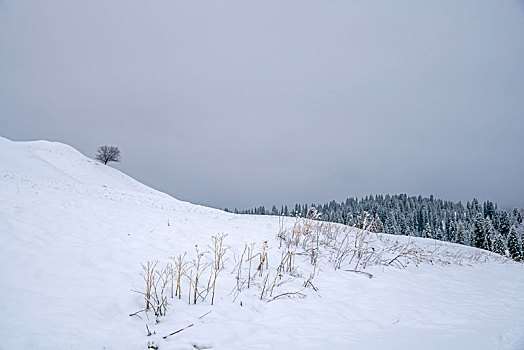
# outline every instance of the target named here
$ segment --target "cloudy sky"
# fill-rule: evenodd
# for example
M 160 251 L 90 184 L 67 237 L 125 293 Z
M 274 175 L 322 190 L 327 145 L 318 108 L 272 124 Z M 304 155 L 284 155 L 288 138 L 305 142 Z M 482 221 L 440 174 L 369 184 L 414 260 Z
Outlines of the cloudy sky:
M 354 196 L 385 193 L 431 194 L 449 200 L 492 199 L 503 207 L 524 206 L 524 2 L 520 0 L 462 0 L 334 1 L 288 0 L 248 1 L 235 0 L 183 1 L 116 0 L 112 1 L 26 1 L 0 0 L 0 135 L 15 140 L 46 139 L 68 143 L 90 157 L 101 144 L 119 145 L 124 161 L 116 167 L 143 182 L 183 200 L 219 207 L 242 208 L 260 205 L 322 202 Z

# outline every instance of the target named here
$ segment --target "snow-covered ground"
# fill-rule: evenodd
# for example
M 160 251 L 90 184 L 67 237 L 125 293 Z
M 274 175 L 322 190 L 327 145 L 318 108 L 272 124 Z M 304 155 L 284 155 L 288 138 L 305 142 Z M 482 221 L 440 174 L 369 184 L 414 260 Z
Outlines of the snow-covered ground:
M 240 216 L 180 201 L 145 186 L 116 170 L 87 158 L 67 145 L 42 141 L 17 143 L 0 137 L 0 349 L 146 349 L 148 343 L 167 349 L 524 349 L 524 266 L 476 249 L 431 240 L 375 234 L 333 226 L 328 230 L 339 230 L 331 244 L 321 244 L 316 254 L 318 262 L 312 284 L 303 287 L 313 270 L 307 244 L 292 247 L 294 260 L 293 271 L 277 270 L 297 222 L 289 217 L 282 224 L 276 216 Z M 197 298 L 197 305 L 188 305 L 189 278 L 183 278 L 181 299 L 170 297 L 170 284 L 166 289 L 168 305 L 166 315 L 155 317 L 153 311 L 133 313 L 145 308 L 144 296 L 137 292 L 145 291 L 141 263 L 158 260 L 159 272 L 173 258 L 187 251 L 186 262 L 195 260 L 195 243 L 202 252 L 211 250 L 211 237 L 223 233 L 228 247 L 223 267 L 217 278 L 214 306 L 210 296 Z M 250 272 L 245 254 L 238 279 L 239 262 L 246 244 L 254 243 L 250 287 L 246 283 Z M 337 271 L 333 268 L 345 236 L 349 241 L 348 254 Z M 368 259 L 367 266 L 355 265 L 355 235 L 361 235 L 362 260 Z M 267 265 L 261 272 L 256 269 L 265 241 L 267 245 Z M 202 274 L 201 290 L 206 288 L 213 270 L 211 266 Z M 300 224 L 319 229 L 320 223 L 303 220 Z M 208 251 L 201 259 L 206 263 L 214 258 Z M 355 268 L 372 275 L 351 272 Z M 166 335 L 181 329 L 185 329 L 164 339 Z

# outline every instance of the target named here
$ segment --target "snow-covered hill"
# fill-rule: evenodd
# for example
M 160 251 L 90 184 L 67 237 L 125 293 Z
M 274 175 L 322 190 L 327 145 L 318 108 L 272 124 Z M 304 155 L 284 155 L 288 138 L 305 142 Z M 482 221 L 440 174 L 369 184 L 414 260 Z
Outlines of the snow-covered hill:
M 240 216 L 180 201 L 145 186 L 116 170 L 87 158 L 67 145 L 42 141 L 17 143 L 0 137 L 0 349 L 146 349 L 148 343 L 167 349 L 524 349 L 524 266 L 498 256 L 471 248 L 430 240 L 376 234 L 313 221 L 263 216 Z M 153 310 L 145 312 L 143 268 L 147 261 L 157 261 L 158 278 L 166 278 L 167 313 L 156 317 Z M 194 306 L 195 243 L 203 254 L 201 264 L 214 263 L 211 237 L 222 235 L 228 249 L 218 270 L 210 264 L 202 274 L 197 302 Z M 177 265 L 171 258 L 185 254 L 187 276 L 182 277 L 182 298 L 171 298 L 171 280 L 165 272 Z M 215 300 L 211 306 L 212 276 L 218 271 Z M 293 259 L 285 261 L 288 252 Z

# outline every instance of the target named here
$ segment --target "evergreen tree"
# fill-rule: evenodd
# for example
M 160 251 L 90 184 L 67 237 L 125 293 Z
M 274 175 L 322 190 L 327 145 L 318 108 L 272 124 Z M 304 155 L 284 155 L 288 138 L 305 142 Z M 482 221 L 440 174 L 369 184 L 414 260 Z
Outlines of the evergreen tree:
M 510 228 L 510 224 L 509 217 L 507 212 L 502 212 L 499 217 L 499 230 L 501 234 L 504 239 L 507 239 L 509 234 Z
M 455 231 L 455 223 L 456 222 L 452 221 L 451 215 L 446 215 L 445 232 L 445 240 L 450 241 L 454 241 Z
M 484 226 L 484 220 L 481 213 L 479 211 L 475 217 L 473 224 L 473 235 L 474 239 L 475 247 L 483 249 L 487 249 L 487 244 L 485 236 Z
M 521 235 L 521 245 L 522 243 L 521 252 L 521 260 L 524 260 L 524 235 Z
M 389 216 L 388 216 L 385 223 L 385 232 L 391 234 L 398 234 L 397 225 L 396 221 L 393 215 Z
M 443 240 L 443 234 L 441 229 L 440 226 L 437 230 L 434 238 L 438 240 Z
M 457 226 L 456 237 L 455 242 L 459 244 L 465 244 L 467 243 L 466 238 L 466 233 L 462 223 L 459 223 Z
M 431 227 L 429 223 L 430 222 L 426 223 L 423 234 L 424 239 L 425 238 L 433 238 L 433 235 Z
M 522 224 L 523 221 L 522 216 L 522 215 L 517 208 L 514 208 L 513 213 L 513 215 L 518 223 L 521 224 Z
M 491 250 L 492 252 L 493 248 L 493 240 L 495 235 L 495 231 L 493 227 L 492 222 L 488 217 L 484 221 L 484 236 L 486 240 L 485 245 L 486 245 L 484 249 Z
M 510 230 L 510 232 L 508 242 L 508 249 L 510 257 L 519 262 L 522 258 L 522 256 L 518 239 L 516 231 L 513 226 Z
M 505 255 L 505 249 L 503 240 L 501 235 L 499 234 L 497 234 L 493 242 L 492 250 L 493 252 L 498 254 Z
M 495 211 L 495 207 L 492 201 L 485 201 L 483 207 L 484 213 L 484 217 L 487 218 L 493 219 L 493 218 Z

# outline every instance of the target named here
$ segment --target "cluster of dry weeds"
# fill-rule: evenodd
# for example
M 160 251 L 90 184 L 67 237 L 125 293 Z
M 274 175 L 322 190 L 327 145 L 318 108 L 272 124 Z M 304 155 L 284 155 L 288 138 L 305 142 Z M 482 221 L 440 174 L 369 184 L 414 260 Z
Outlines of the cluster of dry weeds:
M 230 293 L 235 301 L 246 291 L 262 300 L 271 301 L 282 298 L 305 298 L 305 289 L 310 288 L 318 292 L 314 280 L 322 268 L 328 267 L 373 277 L 366 269 L 372 266 L 392 266 L 398 268 L 405 268 L 411 264 L 417 266 L 423 263 L 443 265 L 459 265 L 490 261 L 497 257 L 493 254 L 475 249 L 459 249 L 455 246 L 443 243 L 425 244 L 416 244 L 413 239 L 373 233 L 375 221 L 371 216 L 366 214 L 352 227 L 321 220 L 316 210 L 312 207 L 306 217 L 279 217 L 278 245 L 276 254 L 270 254 L 271 247 L 266 239 L 259 244 L 246 242 L 241 253 L 233 256 L 234 266 L 229 270 L 236 280 Z M 160 267 L 158 261 L 149 261 L 142 265 L 142 275 L 144 282 L 144 289 L 134 291 L 144 296 L 144 308 L 134 314 L 153 312 L 158 322 L 158 317 L 167 314 L 169 298 L 187 298 L 188 304 L 196 304 L 210 299 L 211 306 L 215 301 L 217 282 L 220 272 L 225 270 L 225 262 L 229 260 L 226 256 L 229 249 L 225 242 L 226 234 L 220 234 L 212 237 L 212 243 L 203 251 L 196 245 L 192 259 L 185 253 L 171 258 L 167 264 Z M 506 258 L 499 256 L 501 263 Z M 287 221 L 292 220 L 289 226 Z
M 145 285 L 143 290 L 133 290 L 144 296 L 144 308 L 133 315 L 143 312 L 153 311 L 156 317 L 166 315 L 169 297 L 181 299 L 187 293 L 188 304 L 196 304 L 200 301 L 204 301 L 210 296 L 212 305 L 214 304 L 217 281 L 220 272 L 224 270 L 225 256 L 228 249 L 224 241 L 227 235 L 220 234 L 212 237 L 212 243 L 204 252 L 196 244 L 194 257 L 190 259 L 186 253 L 171 258 L 167 264 L 160 267 L 158 261 L 148 261 L 142 265 L 142 275 Z

